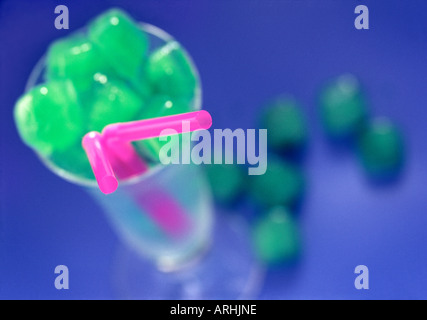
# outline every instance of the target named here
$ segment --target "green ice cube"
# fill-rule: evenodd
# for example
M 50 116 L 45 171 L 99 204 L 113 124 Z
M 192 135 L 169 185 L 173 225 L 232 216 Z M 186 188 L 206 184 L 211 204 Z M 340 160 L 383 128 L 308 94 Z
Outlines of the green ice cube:
M 392 175 L 397 173 L 403 162 L 404 154 L 404 144 L 401 132 L 392 122 L 387 119 L 382 118 L 371 121 L 361 134 L 358 140 L 358 148 L 362 163 L 369 174 L 373 176 Z
M 256 175 L 250 176 L 250 182 L 249 191 L 255 201 L 264 206 L 289 205 L 294 205 L 299 200 L 302 195 L 304 186 L 304 181 L 302 173 L 300 169 L 294 165 L 270 156 L 268 160 L 266 173 L 262 175 Z
M 21 137 L 25 143 L 34 148 L 39 152 L 45 155 L 51 154 L 54 150 L 63 151 L 76 142 L 80 138 L 84 131 L 83 122 L 83 113 L 81 107 L 77 101 L 77 96 L 73 85 L 68 81 L 52 81 L 33 88 L 22 96 L 16 103 L 14 113 L 16 123 Z
M 267 129 L 268 137 L 268 143 L 270 147 L 278 151 L 286 151 L 300 149 L 305 143 L 307 136 L 307 129 L 305 120 L 300 107 L 293 100 L 286 98 L 275 101 L 268 105 L 262 116 L 261 127 Z
M 166 95 L 153 95 L 149 101 L 142 111 L 141 116 L 142 119 L 147 119 L 164 116 L 184 113 L 192 111 L 190 105 L 187 101 L 180 99 L 174 99 Z
M 367 117 L 367 106 L 362 94 L 359 82 L 353 75 L 342 75 L 325 88 L 321 95 L 320 104 L 320 111 L 324 127 L 328 134 L 333 137 L 339 139 L 344 139 L 354 136 L 360 129 Z
M 84 91 L 89 90 L 93 75 L 98 72 L 107 73 L 111 73 L 112 68 L 105 59 L 101 56 L 99 51 L 88 38 L 83 35 L 78 35 L 69 37 L 54 42 L 48 49 L 46 65 L 47 78 L 50 79 L 66 78 L 72 81 L 77 91 Z
M 145 73 L 145 69 L 137 75 L 136 78 L 130 80 L 129 84 L 130 83 L 132 87 L 144 100 L 148 100 L 153 94 L 151 85 L 147 78 L 146 74 Z
M 275 207 L 261 217 L 253 227 L 252 238 L 256 254 L 260 260 L 267 264 L 273 265 L 283 262 L 288 262 L 297 257 L 300 250 L 300 238 L 297 224 L 288 210 L 282 207 Z
M 174 98 L 183 98 L 190 101 L 195 97 L 197 82 L 195 72 L 188 57 L 178 42 L 174 41 L 168 43 L 151 54 L 148 61 L 147 70 L 148 79 L 152 84 L 153 88 L 156 93 L 169 95 Z
M 52 154 L 49 159 L 54 165 L 80 178 L 90 179 L 93 180 L 94 178 L 93 172 L 89 162 L 86 154 L 81 144 L 81 138 L 77 143 L 63 151 L 57 151 Z
M 244 189 L 245 181 L 244 177 L 244 173 L 241 166 L 232 164 L 209 164 L 205 166 L 209 183 L 215 200 L 222 204 L 232 204 L 242 193 Z
M 132 121 L 138 119 L 137 115 L 141 112 L 144 102 L 140 96 L 125 83 L 118 79 L 101 74 L 96 74 L 94 78 L 94 83 L 92 87 L 92 91 L 85 97 L 83 105 L 88 112 L 88 131 L 92 131 L 92 130 L 101 132 L 105 126 L 112 123 Z
M 170 115 L 183 113 L 191 111 L 189 103 L 187 101 L 180 99 L 172 99 L 165 95 L 158 95 L 152 97 L 144 108 L 141 114 L 140 119 L 147 119 L 166 116 Z M 159 138 L 152 138 L 139 141 L 136 144 L 143 153 L 151 159 L 155 161 L 159 161 L 159 153 L 161 149 L 165 144 L 169 143 L 169 141 L 160 141 Z M 179 140 L 181 144 L 182 142 L 181 136 Z
M 146 59 L 148 40 L 146 35 L 138 26 L 136 22 L 124 12 L 118 9 L 112 9 L 97 17 L 95 20 L 90 23 L 88 30 L 90 40 L 97 45 L 103 55 L 115 69 L 117 73 L 126 79 L 134 79 L 140 71 L 142 65 Z

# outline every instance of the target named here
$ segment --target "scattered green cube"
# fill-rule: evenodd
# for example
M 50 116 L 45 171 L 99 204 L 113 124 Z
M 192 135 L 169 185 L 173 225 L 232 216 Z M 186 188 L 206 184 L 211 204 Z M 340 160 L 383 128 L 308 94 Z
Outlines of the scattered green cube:
M 321 95 L 320 102 L 320 112 L 324 128 L 330 136 L 338 140 L 342 140 L 354 137 L 359 131 L 366 120 L 368 113 L 366 103 L 362 94 L 359 82 L 353 75 L 346 74 L 337 78 L 324 89 Z
M 212 193 L 215 200 L 221 204 L 228 205 L 233 204 L 235 201 L 242 193 L 245 188 L 245 178 L 244 174 L 243 169 L 240 165 L 230 164 L 207 164 L 205 166 L 209 183 L 210 183 Z
M 269 155 L 266 173 L 262 175 L 254 175 L 249 177 L 249 192 L 253 199 L 259 204 L 266 207 L 272 206 L 283 205 L 291 206 L 296 204 L 303 194 L 304 184 L 304 180 L 302 172 L 297 166 L 273 157 Z
M 392 176 L 398 172 L 403 163 L 404 155 L 404 143 L 402 135 L 400 131 L 389 119 L 380 118 L 370 122 L 361 134 L 358 140 L 358 148 L 361 160 L 368 174 L 374 177 Z
M 274 207 L 269 211 L 261 216 L 261 217 L 255 224 L 253 228 L 252 237 L 253 242 L 256 255 L 260 260 L 268 265 L 276 265 L 283 262 L 289 262 L 297 258 L 300 250 L 300 237 L 297 224 L 289 211 L 283 207 Z
M 273 149 L 277 151 L 293 151 L 301 149 L 305 143 L 307 138 L 307 128 L 304 116 L 300 107 L 294 100 L 287 98 L 288 99 L 283 98 L 270 103 L 265 110 L 261 119 L 261 128 L 267 129 L 268 139 L 268 145 Z

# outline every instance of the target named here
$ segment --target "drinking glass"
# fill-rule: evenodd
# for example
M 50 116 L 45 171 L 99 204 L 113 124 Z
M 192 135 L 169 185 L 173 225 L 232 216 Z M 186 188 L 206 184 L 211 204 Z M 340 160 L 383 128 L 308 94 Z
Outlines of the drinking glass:
M 54 173 L 86 190 L 104 211 L 112 227 L 121 240 L 121 246 L 118 250 L 112 275 L 122 298 L 178 299 L 183 298 L 201 299 L 206 298 L 248 298 L 259 286 L 262 272 L 251 253 L 250 245 L 243 220 L 233 224 L 223 219 L 214 219 L 211 195 L 202 167 L 194 164 L 166 165 L 159 164 L 150 168 L 147 172 L 120 182 L 119 187 L 114 193 L 106 195 L 100 192 L 94 179 L 70 172 L 56 164 L 53 159 L 38 155 L 42 162 Z M 150 44 L 149 53 L 170 41 L 174 41 L 173 37 L 161 29 L 146 23 L 140 23 L 140 27 L 149 37 Z M 33 69 L 26 86 L 26 91 L 44 81 L 45 57 L 42 57 Z M 202 96 L 199 75 L 191 57 L 184 51 L 197 78 L 198 85 L 191 103 L 191 110 L 200 110 Z

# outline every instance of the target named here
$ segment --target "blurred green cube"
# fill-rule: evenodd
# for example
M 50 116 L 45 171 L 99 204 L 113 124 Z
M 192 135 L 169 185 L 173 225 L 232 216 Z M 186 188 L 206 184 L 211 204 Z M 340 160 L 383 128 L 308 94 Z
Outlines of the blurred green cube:
M 303 195 L 304 187 L 304 178 L 300 168 L 293 164 L 282 160 L 277 157 L 268 156 L 267 171 L 262 175 L 256 175 L 248 176 L 249 182 L 249 193 L 256 203 L 262 206 L 267 207 L 282 205 L 291 206 L 296 205 Z
M 84 92 L 90 90 L 93 75 L 98 72 L 111 74 L 113 69 L 104 57 L 100 53 L 98 49 L 87 37 L 82 34 L 78 34 L 70 37 L 64 38 L 54 42 L 49 47 L 46 62 L 46 78 L 50 80 L 55 79 L 67 79 L 72 81 L 75 87 L 78 92 Z
M 167 95 L 173 98 L 187 99 L 190 103 L 195 96 L 197 88 L 197 78 L 193 67 L 187 55 L 178 42 L 172 41 L 152 53 L 148 59 L 147 72 L 147 76 L 152 86 L 155 93 Z
M 404 161 L 404 142 L 402 134 L 399 128 L 389 120 L 385 118 L 379 118 L 370 122 L 363 131 L 359 137 L 358 142 L 358 151 L 363 165 L 369 175 L 378 178 L 392 176 L 398 173 Z
M 267 139 L 269 147 L 270 147 L 276 151 L 291 151 L 300 150 L 306 142 L 307 136 L 307 127 L 305 119 L 300 106 L 291 98 L 280 98 L 267 105 L 261 117 L 261 128 L 267 129 L 268 139 Z
M 23 141 L 43 155 L 49 155 L 54 151 L 63 151 L 72 145 L 81 138 L 84 131 L 84 120 L 83 111 L 77 100 L 77 95 L 75 89 L 70 81 L 52 81 L 35 87 L 20 97 L 15 106 L 14 113 L 15 121 L 20 135 Z
M 354 137 L 358 133 L 365 122 L 368 114 L 366 102 L 363 96 L 359 82 L 353 75 L 347 74 L 339 77 L 332 81 L 323 91 L 320 98 L 320 113 L 324 128 L 331 137 L 338 140 L 343 140 Z
M 298 257 L 301 245 L 299 232 L 297 224 L 289 210 L 283 207 L 275 207 L 262 215 L 254 225 L 252 233 L 252 239 L 256 255 L 260 260 L 268 265 L 276 265 L 285 262 L 289 262 Z
M 104 58 L 108 60 L 118 74 L 128 80 L 136 78 L 146 58 L 148 46 L 148 40 L 146 34 L 140 29 L 135 21 L 128 15 L 120 9 L 112 9 L 97 17 L 89 24 L 88 31 L 89 39 L 98 47 Z

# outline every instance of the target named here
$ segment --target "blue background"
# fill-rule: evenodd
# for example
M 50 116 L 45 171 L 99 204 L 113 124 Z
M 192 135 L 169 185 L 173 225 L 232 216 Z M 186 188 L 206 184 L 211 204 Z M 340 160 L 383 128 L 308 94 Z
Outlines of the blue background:
M 54 28 L 54 7 L 59 4 L 66 4 L 70 11 L 70 31 L 80 28 L 91 18 L 110 6 L 121 6 L 138 20 L 148 22 L 168 31 L 188 49 L 198 66 L 203 84 L 204 108 L 210 111 L 216 128 L 255 128 L 258 111 L 264 101 L 284 92 L 292 93 L 301 103 L 308 117 L 310 141 L 304 166 L 309 186 L 299 218 L 305 250 L 297 267 L 269 271 L 259 297 L 270 299 L 307 298 L 352 298 L 356 299 L 389 298 L 427 298 L 427 199 L 425 185 L 427 181 L 426 129 L 427 125 L 427 2 L 422 0 L 380 1 L 249 1 L 31 1 L 0 1 L 0 88 L 1 135 L 0 298 L 116 298 L 109 277 L 118 241 L 100 210 L 84 191 L 50 173 L 19 139 L 12 118 L 14 103 L 23 90 L 30 71 L 51 41 L 70 32 Z M 373 114 L 394 119 L 404 129 L 407 145 L 407 164 L 400 182 L 382 187 L 370 185 L 352 152 L 336 152 L 326 141 L 316 115 L 316 95 L 325 80 L 345 72 L 353 72 L 358 76 L 366 89 Z M 66 264 L 72 272 L 73 290 L 56 290 L 53 285 L 54 269 L 57 264 Z M 354 267 L 360 264 L 368 265 L 370 272 L 370 290 L 357 291 L 354 287 Z M 370 30 L 357 31 L 354 27 L 354 8 L 359 4 L 368 5 L 370 12 Z

